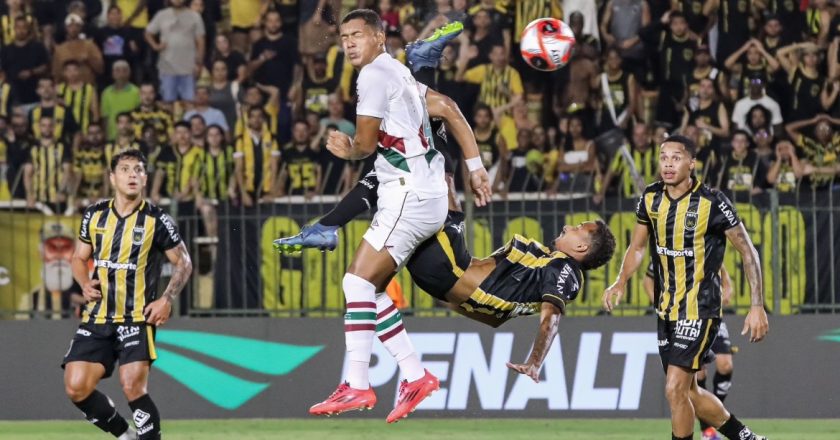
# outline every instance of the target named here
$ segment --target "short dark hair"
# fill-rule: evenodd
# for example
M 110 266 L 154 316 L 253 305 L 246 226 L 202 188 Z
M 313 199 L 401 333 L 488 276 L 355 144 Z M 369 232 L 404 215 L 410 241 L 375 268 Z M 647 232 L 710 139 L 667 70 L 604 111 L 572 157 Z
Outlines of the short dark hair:
M 115 121 L 118 121 L 120 118 L 125 117 L 129 118 L 130 121 L 133 121 L 133 117 L 131 112 L 127 111 L 123 111 L 125 112 L 121 112 L 116 115 Z
M 144 154 L 138 149 L 129 148 L 113 156 L 111 160 L 110 166 L 111 172 L 115 172 L 118 164 L 121 160 L 128 159 L 134 159 L 140 162 L 143 166 L 145 171 L 147 167 L 147 160 Z
M 691 158 L 695 158 L 697 148 L 695 142 L 689 138 L 683 135 L 670 135 L 662 142 L 662 146 L 663 145 L 670 142 L 682 144 L 687 152 Z
M 670 22 L 677 18 L 682 18 L 683 20 L 687 20 L 687 19 L 686 15 L 681 12 L 677 11 L 672 11 L 669 17 L 669 22 Z
M 259 106 L 252 106 L 248 109 L 247 114 L 248 117 L 250 117 L 253 111 L 260 111 L 261 116 L 265 116 L 266 113 L 264 108 Z
M 382 20 L 377 12 L 370 9 L 356 9 L 345 15 L 341 22 L 343 24 L 355 19 L 361 19 L 364 21 L 365 25 L 377 32 L 383 32 L 385 31 Z
M 173 127 L 173 130 L 179 128 L 179 127 L 183 127 L 187 129 L 187 130 L 191 130 L 191 125 L 187 122 L 182 120 L 175 123 Z
M 602 266 L 611 260 L 614 254 L 616 246 L 616 241 L 615 237 L 603 220 L 594 221 L 598 227 L 591 235 L 590 247 L 588 252 L 579 263 L 583 270 L 591 270 Z
M 122 11 L 120 7 L 115 3 L 111 3 L 111 6 L 107 9 L 107 13 L 111 13 L 114 10 L 116 10 L 122 13 Z

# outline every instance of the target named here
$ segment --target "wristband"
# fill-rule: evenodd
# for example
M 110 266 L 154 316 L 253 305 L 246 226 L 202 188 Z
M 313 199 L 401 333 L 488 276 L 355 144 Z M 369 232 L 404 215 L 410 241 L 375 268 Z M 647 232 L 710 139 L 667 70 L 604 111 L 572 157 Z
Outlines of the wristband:
M 476 171 L 476 170 L 484 168 L 483 162 L 482 161 L 480 157 L 473 157 L 475 158 L 470 158 L 465 160 L 465 162 L 470 173 L 471 172 Z

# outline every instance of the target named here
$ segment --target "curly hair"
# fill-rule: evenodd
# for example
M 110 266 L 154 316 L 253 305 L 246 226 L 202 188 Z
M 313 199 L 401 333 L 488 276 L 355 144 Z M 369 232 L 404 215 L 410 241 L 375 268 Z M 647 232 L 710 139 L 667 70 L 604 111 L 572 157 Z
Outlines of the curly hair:
M 602 219 L 595 222 L 598 227 L 595 231 L 591 233 L 591 239 L 589 252 L 586 255 L 579 263 L 582 269 L 587 270 L 595 269 L 607 263 L 613 256 L 615 252 L 616 244 L 615 237 Z

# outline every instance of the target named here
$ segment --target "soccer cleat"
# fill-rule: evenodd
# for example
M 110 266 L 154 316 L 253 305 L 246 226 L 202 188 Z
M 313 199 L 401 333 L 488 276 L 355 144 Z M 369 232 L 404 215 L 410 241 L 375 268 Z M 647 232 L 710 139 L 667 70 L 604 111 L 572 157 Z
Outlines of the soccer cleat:
M 415 72 L 424 67 L 437 68 L 442 53 L 447 43 L 456 37 L 462 32 L 464 27 L 461 22 L 455 21 L 440 28 L 436 29 L 433 35 L 423 40 L 416 41 L 406 47 L 407 60 Z
M 701 436 L 703 440 L 721 440 L 721 438 L 714 427 L 708 427 L 707 429 L 703 431 Z
M 407 416 L 416 409 L 421 402 L 435 391 L 439 390 L 440 386 L 439 380 L 427 370 L 425 370 L 425 375 L 421 378 L 410 383 L 404 380 L 400 383 L 399 396 L 397 404 L 386 419 L 387 423 L 394 423 Z
M 347 382 L 340 384 L 336 390 L 324 401 L 314 405 L 309 409 L 309 413 L 317 416 L 324 415 L 328 416 L 337 415 L 347 411 L 358 410 L 370 410 L 375 406 L 377 399 L 373 389 L 361 390 L 351 388 Z
M 296 235 L 291 237 L 284 237 L 273 241 L 275 250 L 281 253 L 289 253 L 298 252 L 308 248 L 316 248 L 322 251 L 328 250 L 331 251 L 336 248 L 338 239 L 337 233 L 339 226 L 325 226 L 318 223 L 302 227 L 300 232 Z

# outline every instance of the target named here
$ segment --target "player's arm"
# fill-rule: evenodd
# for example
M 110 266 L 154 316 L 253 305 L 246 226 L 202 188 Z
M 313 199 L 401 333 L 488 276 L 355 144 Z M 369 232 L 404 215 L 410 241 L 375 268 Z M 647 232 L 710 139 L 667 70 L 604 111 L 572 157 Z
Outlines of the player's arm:
M 466 119 L 455 102 L 451 98 L 427 88 L 426 97 L 427 110 L 430 117 L 442 118 L 448 131 L 452 133 L 456 141 L 461 148 L 470 174 L 470 182 L 477 206 L 484 206 L 490 202 L 492 194 L 489 177 L 483 165 L 480 154 L 474 134 Z
M 733 294 L 733 285 L 730 277 L 728 272 L 722 264 L 719 274 L 721 281 L 721 285 L 722 299 L 723 305 L 729 305 Z
M 539 383 L 539 373 L 543 362 L 559 329 L 559 324 L 562 313 L 562 309 L 556 305 L 548 301 L 544 301 L 541 308 L 539 329 L 530 354 L 527 360 L 524 364 L 515 364 L 507 362 L 507 366 L 517 372 L 529 376 L 535 382 Z
M 89 302 L 101 300 L 101 293 L 99 290 L 99 280 L 91 280 L 89 275 L 88 264 L 93 252 L 91 236 L 90 235 L 90 222 L 92 217 L 92 213 L 88 208 L 83 215 L 79 235 L 71 261 L 71 268 L 73 276 L 77 283 L 82 287 L 84 299 Z
M 631 242 L 625 253 L 617 279 L 604 293 L 602 300 L 604 309 L 611 313 L 613 307 L 618 305 L 624 293 L 626 285 L 630 278 L 638 269 L 641 266 L 648 243 L 649 232 L 646 224 L 637 223 L 634 228 L 631 237 Z
M 737 226 L 730 228 L 725 231 L 726 236 L 742 257 L 743 265 L 751 290 L 751 299 L 750 310 L 746 318 L 742 334 L 750 333 L 750 342 L 756 342 L 761 341 L 769 330 L 768 318 L 764 309 L 764 298 L 760 262 L 758 253 L 753 244 L 743 223 L 739 223 Z
M 148 304 L 144 310 L 144 314 L 148 323 L 154 325 L 162 325 L 168 320 L 171 310 L 171 304 L 184 287 L 189 280 L 193 266 L 187 248 L 182 240 L 176 246 L 166 251 L 165 253 L 167 260 L 172 264 L 172 274 L 168 286 L 160 298 Z

